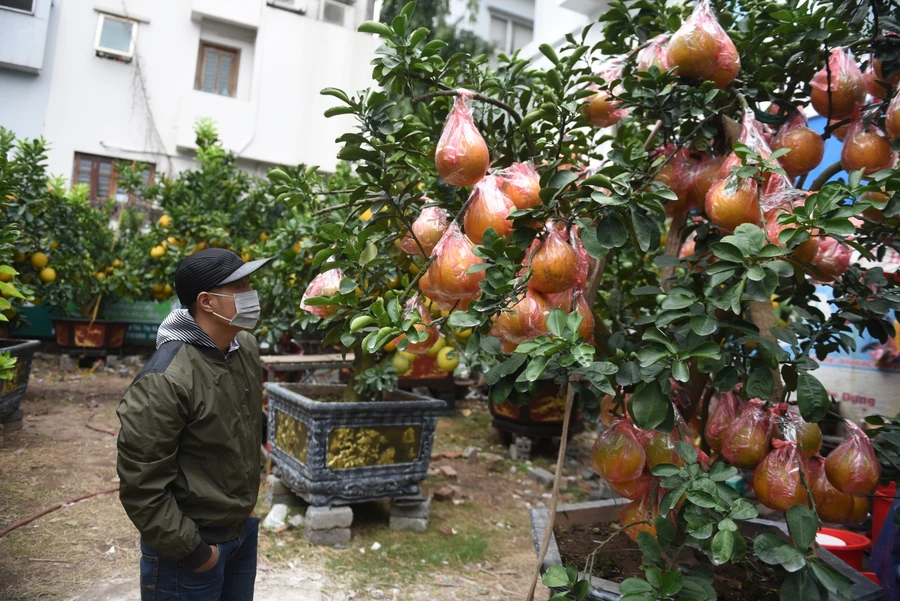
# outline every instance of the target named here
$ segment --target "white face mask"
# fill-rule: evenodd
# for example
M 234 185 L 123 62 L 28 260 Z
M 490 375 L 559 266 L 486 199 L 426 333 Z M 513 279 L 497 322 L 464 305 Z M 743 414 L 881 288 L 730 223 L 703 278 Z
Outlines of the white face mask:
M 239 293 L 232 295 L 226 295 L 208 292 L 209 295 L 224 297 L 233 297 L 236 311 L 233 318 L 227 318 L 217 313 L 213 312 L 214 315 L 228 321 L 230 324 L 243 329 L 254 329 L 258 323 L 261 312 L 257 290 L 251 290 L 251 291 Z

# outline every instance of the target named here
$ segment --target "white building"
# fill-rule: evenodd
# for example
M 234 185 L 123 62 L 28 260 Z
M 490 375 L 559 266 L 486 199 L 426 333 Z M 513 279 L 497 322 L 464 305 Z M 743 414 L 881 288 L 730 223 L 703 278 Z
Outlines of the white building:
M 379 39 L 355 30 L 363 20 L 377 17 L 374 0 L 27 0 L 0 0 L 0 124 L 24 138 L 44 137 L 50 142 L 49 171 L 90 186 L 92 199 L 102 200 L 116 195 L 115 159 L 137 160 L 149 165 L 148 180 L 160 172 L 173 173 L 190 165 L 195 149 L 193 123 L 205 116 L 216 121 L 224 147 L 237 153 L 241 167 L 258 173 L 275 164 L 316 164 L 326 171 L 334 170 L 338 148 L 335 139 L 354 125 L 351 117 L 324 118 L 323 112 L 338 101 L 318 94 L 323 87 L 337 87 L 352 92 L 371 86 L 371 60 Z M 606 0 L 480 0 L 476 21 L 459 23 L 508 52 L 523 47 L 525 56 L 538 56 L 538 43 L 562 44 L 565 33 L 579 30 L 602 11 Z
M 275 164 L 317 164 L 327 172 L 335 168 L 336 138 L 354 125 L 351 117 L 324 118 L 323 112 L 338 101 L 318 94 L 324 87 L 337 87 L 353 92 L 371 86 L 371 59 L 379 42 L 374 36 L 356 32 L 357 25 L 371 16 L 373 2 L 325 0 L 0 0 L 0 124 L 22 137 L 44 136 L 50 143 L 49 171 L 90 186 L 93 199 L 105 199 L 116 194 L 115 159 L 138 160 L 149 165 L 148 179 L 159 172 L 173 173 L 190 165 L 195 148 L 193 126 L 198 117 L 214 119 L 225 147 L 237 153 L 242 168 L 260 172 Z

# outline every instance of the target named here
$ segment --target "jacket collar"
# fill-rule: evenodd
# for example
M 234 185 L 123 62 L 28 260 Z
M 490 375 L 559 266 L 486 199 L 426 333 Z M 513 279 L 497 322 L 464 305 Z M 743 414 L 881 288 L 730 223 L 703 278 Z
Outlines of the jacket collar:
M 194 345 L 200 347 L 213 349 L 218 352 L 218 348 L 210 337 L 196 322 L 186 309 L 174 309 L 160 326 L 157 333 L 156 349 L 167 342 L 178 341 Z M 225 356 L 239 349 L 240 345 L 235 337 L 230 344 Z

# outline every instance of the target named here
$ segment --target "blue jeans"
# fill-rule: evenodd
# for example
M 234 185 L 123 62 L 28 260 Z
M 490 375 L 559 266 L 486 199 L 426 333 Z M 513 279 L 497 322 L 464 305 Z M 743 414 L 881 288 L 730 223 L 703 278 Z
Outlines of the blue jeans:
M 256 576 L 259 518 L 252 517 L 247 520 L 244 531 L 237 539 L 217 544 L 219 555 L 217 563 L 209 570 L 199 573 L 189 570 L 176 560 L 161 557 L 145 542 L 141 539 L 140 581 L 141 601 L 253 601 Z

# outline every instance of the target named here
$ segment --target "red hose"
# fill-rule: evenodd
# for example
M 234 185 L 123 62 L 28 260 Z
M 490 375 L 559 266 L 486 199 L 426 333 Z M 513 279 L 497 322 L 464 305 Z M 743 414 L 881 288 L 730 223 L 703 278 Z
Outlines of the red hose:
M 87 494 L 52 506 L 38 513 L 8 527 L 0 532 L 0 539 L 10 532 L 60 508 L 67 505 L 99 495 L 108 494 L 119 491 L 119 487 L 111 489 Z

